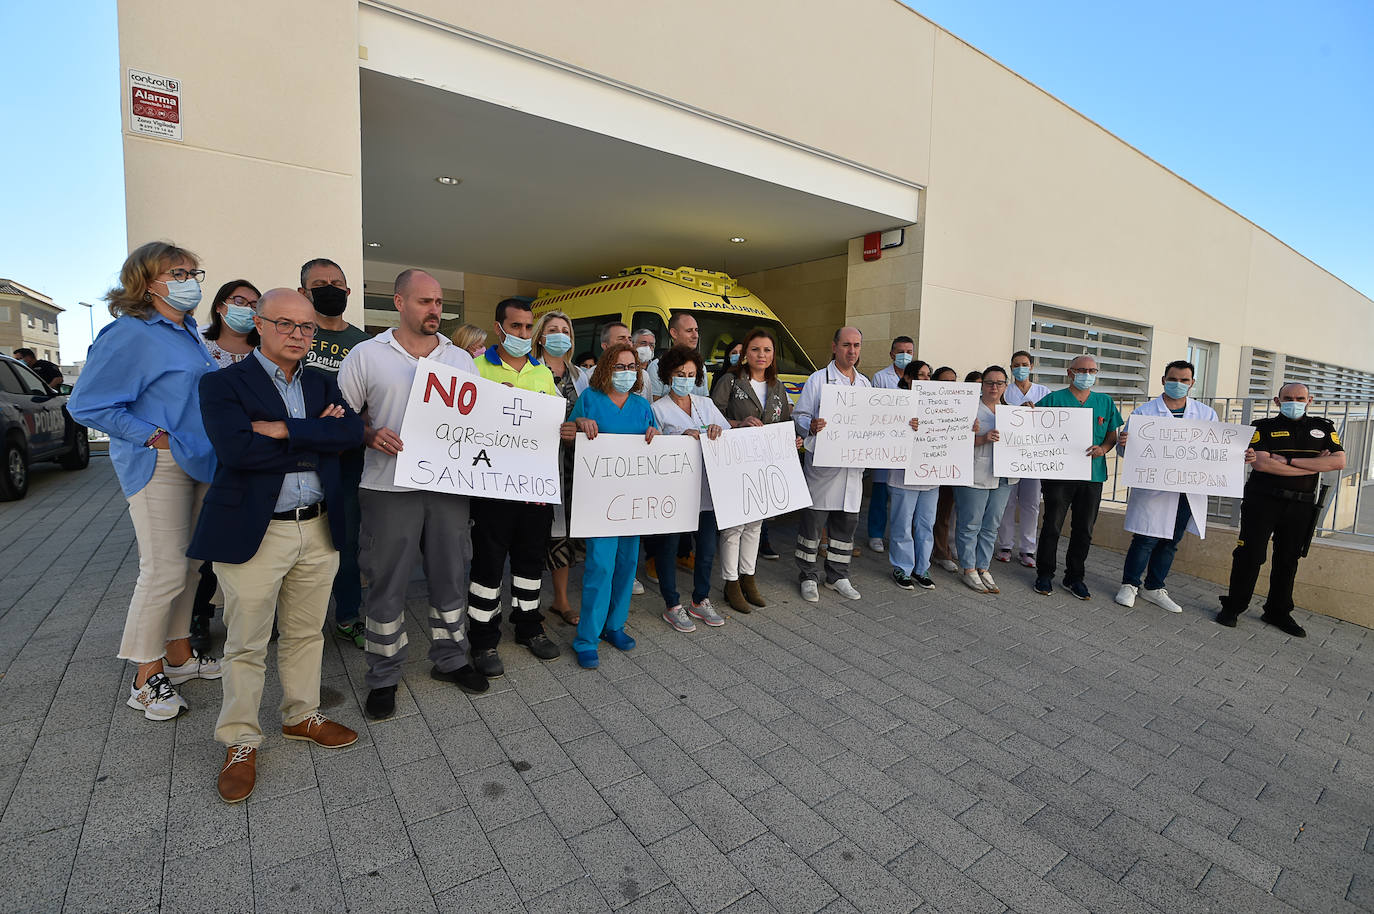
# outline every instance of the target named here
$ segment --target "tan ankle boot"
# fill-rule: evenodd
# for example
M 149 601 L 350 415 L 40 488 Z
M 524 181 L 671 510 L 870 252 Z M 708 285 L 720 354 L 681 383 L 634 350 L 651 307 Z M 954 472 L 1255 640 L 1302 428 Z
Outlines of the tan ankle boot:
M 739 581 L 726 581 L 724 588 L 724 595 L 731 608 L 737 612 L 746 614 L 753 611 L 746 600 Z
M 749 575 L 741 574 L 739 581 L 740 588 L 746 600 L 755 606 L 764 608 L 767 604 L 756 585 L 754 575 Z

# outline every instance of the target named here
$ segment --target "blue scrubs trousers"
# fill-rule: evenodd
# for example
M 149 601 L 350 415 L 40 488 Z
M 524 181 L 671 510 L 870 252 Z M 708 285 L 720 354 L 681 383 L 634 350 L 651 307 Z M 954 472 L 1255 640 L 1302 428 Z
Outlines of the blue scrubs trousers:
M 596 651 L 602 631 L 622 631 L 627 620 L 638 556 L 639 536 L 593 537 L 585 539 L 586 553 L 579 620 L 573 646 L 575 652 Z

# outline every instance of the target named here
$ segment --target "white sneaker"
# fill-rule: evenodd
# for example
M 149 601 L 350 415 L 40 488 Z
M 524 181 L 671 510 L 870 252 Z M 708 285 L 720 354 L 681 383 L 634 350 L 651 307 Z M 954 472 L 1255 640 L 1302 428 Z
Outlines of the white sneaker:
M 191 658 L 184 664 L 177 666 L 168 664 L 164 659 L 164 671 L 169 681 L 174 685 L 178 685 L 193 679 L 217 680 L 221 678 L 222 672 L 219 660 L 193 650 Z
M 1162 587 L 1156 590 L 1141 589 L 1138 594 L 1144 599 L 1172 613 L 1181 613 L 1183 608 L 1169 597 L 1166 589 Z
M 186 703 L 179 695 L 164 673 L 158 673 L 149 677 L 142 689 L 131 686 L 128 707 L 143 711 L 146 719 L 159 721 L 173 719 L 188 708 Z
M 645 591 L 643 584 L 636 578 L 633 583 L 632 588 L 632 595 L 642 595 Z
M 957 562 L 949 559 L 936 560 L 936 564 L 943 569 L 948 572 L 956 574 L 960 574 L 961 570 Z
M 1127 583 L 1123 583 L 1113 600 L 1118 604 L 1128 608 L 1133 606 L 1138 590 L 1136 586 Z
M 987 593 L 987 590 L 983 583 L 980 574 L 975 570 L 969 570 L 962 572 L 961 577 L 964 583 L 971 589 L 978 593 Z
M 885 553 L 885 544 L 882 538 L 869 538 L 869 544 L 870 550 L 876 553 Z
M 827 582 L 826 587 L 851 600 L 857 600 L 861 599 L 861 595 L 847 578 L 842 578 L 833 583 Z
M 996 584 L 993 578 L 988 570 L 980 570 L 978 573 L 987 592 L 993 594 L 999 594 L 1000 590 Z
M 800 583 L 801 596 L 806 602 L 819 603 L 819 592 L 817 583 L 812 580 L 802 580 Z

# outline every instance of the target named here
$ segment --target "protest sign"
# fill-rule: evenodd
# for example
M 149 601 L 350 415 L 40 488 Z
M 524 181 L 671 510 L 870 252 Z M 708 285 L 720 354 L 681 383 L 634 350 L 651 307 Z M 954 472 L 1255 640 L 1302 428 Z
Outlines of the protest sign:
M 1120 479 L 1129 487 L 1208 495 L 1242 497 L 1245 479 L 1245 454 L 1254 431 L 1251 426 L 1213 421 L 1190 420 L 1159 416 L 1132 415 L 1126 429 L 1128 433 Z
M 1085 453 L 1093 444 L 1092 410 L 1084 408 L 1034 407 L 997 405 L 995 411 L 1000 440 L 994 443 L 994 475 L 1001 477 L 1071 480 L 1090 480 L 1092 476 L 1092 458 Z
M 906 468 L 903 480 L 906 485 L 936 483 L 959 486 L 971 484 L 973 473 L 973 425 L 977 417 L 980 387 L 977 383 L 931 382 L 914 382 L 919 398 L 920 429 L 914 436 L 912 457 Z
M 561 497 L 558 463 L 559 430 L 565 415 L 565 401 L 560 397 L 508 387 L 424 357 L 418 364 L 399 434 L 404 446 L 396 458 L 394 485 L 449 494 L 538 503 L 557 503 Z
M 826 384 L 822 387 L 818 415 L 826 421 L 826 427 L 815 436 L 812 448 L 814 465 L 819 467 L 874 468 L 904 468 L 911 458 L 911 441 L 915 434 L 909 427 L 910 420 L 916 416 L 917 396 L 915 391 Z
M 704 465 L 710 487 L 718 528 L 725 529 L 811 506 L 812 502 L 795 445 L 795 432 L 791 422 L 752 427 L 745 426 L 724 431 L 717 440 L 701 439 Z
M 575 464 L 571 517 L 571 535 L 576 538 L 614 536 L 632 536 L 695 531 L 699 525 L 702 467 L 701 445 L 691 436 L 658 434 L 647 444 L 643 435 L 601 434 L 590 440 L 579 432 L 575 448 Z

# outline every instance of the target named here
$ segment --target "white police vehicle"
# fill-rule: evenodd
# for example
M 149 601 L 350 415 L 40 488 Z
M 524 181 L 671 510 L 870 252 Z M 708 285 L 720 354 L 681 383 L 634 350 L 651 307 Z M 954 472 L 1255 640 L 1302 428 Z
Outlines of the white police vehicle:
M 76 422 L 66 410 L 67 396 L 50 390 L 23 362 L 0 355 L 0 500 L 16 500 L 24 497 L 28 489 L 30 464 L 42 461 L 57 461 L 63 468 L 73 470 L 83 469 L 88 465 L 90 455 L 87 429 Z

